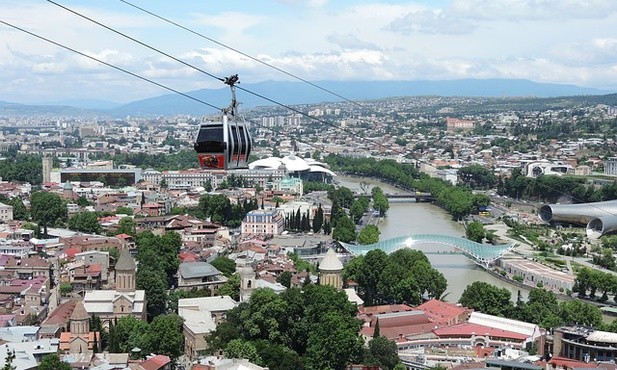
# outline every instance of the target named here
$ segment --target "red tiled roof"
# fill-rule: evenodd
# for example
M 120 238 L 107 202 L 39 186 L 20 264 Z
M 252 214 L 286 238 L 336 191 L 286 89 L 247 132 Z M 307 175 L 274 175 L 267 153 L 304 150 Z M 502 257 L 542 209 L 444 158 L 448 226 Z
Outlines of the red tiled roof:
M 599 367 L 594 363 L 588 363 L 567 358 L 558 356 L 555 356 L 550 359 L 548 363 L 549 364 L 565 368 L 594 368 Z
M 467 312 L 472 311 L 464 307 L 434 299 L 432 299 L 414 308 L 417 310 L 421 310 L 425 312 L 430 317 L 437 322 L 442 323 L 446 323 L 450 320 L 455 318 Z
M 81 250 L 77 248 L 69 248 L 64 251 L 64 252 L 67 256 L 68 257 L 71 259 L 75 258 L 75 256 L 76 254 L 81 252 Z
M 56 308 L 47 318 L 42 324 L 43 326 L 50 325 L 59 325 L 63 326 L 67 324 L 72 313 L 75 307 L 76 303 L 74 300 L 70 300 L 64 303 L 63 303 Z
M 158 370 L 165 366 L 166 365 L 171 362 L 171 361 L 170 357 L 162 355 L 157 355 L 153 357 L 141 363 L 142 364 L 138 367 L 141 369 L 146 370 Z
M 184 262 L 195 262 L 199 261 L 199 256 L 194 253 L 190 252 L 181 252 L 178 256 L 181 261 Z
M 369 315 L 389 313 L 398 312 L 411 311 L 415 309 L 407 305 L 401 304 L 397 304 L 395 305 L 383 305 L 367 307 L 364 307 L 359 310 L 361 314 Z
M 400 337 L 404 337 L 409 335 L 413 335 L 429 333 L 435 329 L 435 323 L 426 323 L 410 325 L 404 325 L 388 327 L 382 327 L 380 321 L 380 335 L 386 337 L 391 340 L 393 340 Z M 372 337 L 374 333 L 374 326 L 370 327 L 364 326 L 361 331 L 362 335 L 369 337 Z
M 442 327 L 434 330 L 435 334 L 440 337 L 457 336 L 468 336 L 473 334 L 480 335 L 487 335 L 491 337 L 515 339 L 516 340 L 523 340 L 528 339 L 526 335 L 510 331 L 503 330 L 481 325 L 469 323 L 463 323 L 447 327 Z

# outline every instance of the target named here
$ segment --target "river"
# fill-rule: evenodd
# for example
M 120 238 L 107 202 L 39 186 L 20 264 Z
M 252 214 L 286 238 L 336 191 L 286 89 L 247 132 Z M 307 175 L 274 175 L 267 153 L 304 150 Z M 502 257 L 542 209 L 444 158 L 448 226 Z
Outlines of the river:
M 391 202 L 387 217 L 378 225 L 381 232 L 380 241 L 401 236 L 417 234 L 437 234 L 461 237 L 466 233 L 463 226 L 453 221 L 448 213 L 440 208 L 429 203 L 399 203 Z M 519 288 L 492 275 L 476 264 L 469 258 L 461 254 L 426 254 L 433 266 L 444 274 L 448 282 L 445 300 L 451 302 L 457 302 L 465 288 L 470 284 L 476 281 L 483 281 L 502 288 L 507 288 L 512 294 L 512 300 L 515 302 Z M 403 192 L 389 185 L 373 179 L 361 178 L 346 176 L 339 176 L 335 179 L 342 185 L 349 188 L 353 191 L 361 191 L 361 183 L 367 183 L 373 186 L 379 186 L 387 193 Z M 413 247 L 425 252 L 450 251 L 447 247 L 439 245 L 424 245 Z M 523 297 L 527 297 L 527 291 L 522 291 Z

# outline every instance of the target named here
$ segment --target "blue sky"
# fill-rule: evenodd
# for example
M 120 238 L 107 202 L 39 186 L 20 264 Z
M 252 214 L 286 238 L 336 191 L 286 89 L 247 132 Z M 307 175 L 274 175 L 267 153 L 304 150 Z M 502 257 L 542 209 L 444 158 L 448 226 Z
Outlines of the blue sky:
M 432 80 L 470 78 L 519 78 L 540 82 L 568 84 L 617 91 L 617 0 L 457 0 L 417 1 L 373 0 L 242 0 L 238 1 L 128 0 L 135 4 L 162 15 L 250 55 L 308 80 Z M 164 94 L 166 91 L 4 26 L 0 26 L 0 100 L 31 103 L 87 98 L 123 102 Z M 82 19 L 44 0 L 14 0 L 0 2 L 0 19 L 6 21 L 182 91 L 220 87 L 217 81 Z M 239 73 L 242 82 L 249 83 L 267 80 L 289 80 L 289 77 L 229 50 L 160 21 L 116 0 L 94 1 L 56 0 L 62 4 L 167 52 L 218 76 Z

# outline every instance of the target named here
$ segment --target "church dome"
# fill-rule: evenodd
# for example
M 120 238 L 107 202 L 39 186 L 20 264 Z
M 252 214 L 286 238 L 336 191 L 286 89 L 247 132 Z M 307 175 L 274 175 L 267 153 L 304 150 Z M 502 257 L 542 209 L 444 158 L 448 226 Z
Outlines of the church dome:
M 330 248 L 321 262 L 318 269 L 322 272 L 337 272 L 343 270 L 343 264 L 338 258 L 334 250 Z
M 70 320 L 74 321 L 78 321 L 90 319 L 90 315 L 88 314 L 82 301 L 78 301 L 70 317 Z
M 116 264 L 115 269 L 117 271 L 135 271 L 136 269 L 136 265 L 134 260 L 130 254 L 129 250 L 126 248 L 124 248 L 121 253 Z

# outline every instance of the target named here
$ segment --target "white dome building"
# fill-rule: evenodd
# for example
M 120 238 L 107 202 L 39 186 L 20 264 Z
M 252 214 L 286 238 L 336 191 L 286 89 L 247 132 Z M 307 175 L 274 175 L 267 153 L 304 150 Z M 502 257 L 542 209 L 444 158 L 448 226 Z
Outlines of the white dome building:
M 323 259 L 319 265 L 320 285 L 329 285 L 334 287 L 338 289 L 342 289 L 343 283 L 343 264 L 338 258 L 334 250 L 330 248 Z
M 297 177 L 306 180 L 329 182 L 336 174 L 329 169 L 327 164 L 315 160 L 310 158 L 302 158 L 293 154 L 281 158 L 275 157 L 264 158 L 253 162 L 249 164 L 249 169 L 254 170 L 269 170 L 286 169 L 290 177 Z

